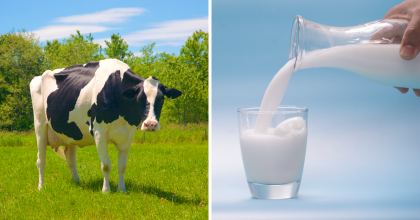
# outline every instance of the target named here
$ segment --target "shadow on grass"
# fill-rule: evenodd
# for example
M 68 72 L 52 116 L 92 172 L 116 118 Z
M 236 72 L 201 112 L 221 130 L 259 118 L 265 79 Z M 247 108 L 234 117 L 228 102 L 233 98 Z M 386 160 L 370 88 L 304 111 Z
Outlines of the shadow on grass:
M 136 193 L 141 193 L 149 195 L 154 195 L 162 200 L 166 200 L 173 203 L 178 204 L 191 204 L 201 206 L 205 204 L 204 199 L 200 198 L 190 199 L 180 195 L 177 195 L 173 192 L 167 191 L 153 185 L 149 185 L 138 183 L 133 183 L 132 181 L 126 180 L 125 184 L 127 192 L 127 194 Z M 94 192 L 102 192 L 103 179 L 91 179 L 82 183 L 81 188 L 85 188 L 93 191 Z M 110 182 L 111 193 L 116 193 L 118 188 L 117 184 Z

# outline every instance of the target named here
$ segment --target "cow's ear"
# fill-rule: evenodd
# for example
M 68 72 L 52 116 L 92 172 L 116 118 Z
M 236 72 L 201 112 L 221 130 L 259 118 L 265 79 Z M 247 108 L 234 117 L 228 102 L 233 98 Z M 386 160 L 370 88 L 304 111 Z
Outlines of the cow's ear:
M 135 98 L 140 91 L 140 87 L 136 86 L 135 87 L 126 89 L 121 92 L 122 96 L 127 97 L 125 98 L 131 99 Z
M 173 99 L 177 98 L 182 95 L 182 92 L 174 88 L 165 88 L 165 95 L 169 98 Z

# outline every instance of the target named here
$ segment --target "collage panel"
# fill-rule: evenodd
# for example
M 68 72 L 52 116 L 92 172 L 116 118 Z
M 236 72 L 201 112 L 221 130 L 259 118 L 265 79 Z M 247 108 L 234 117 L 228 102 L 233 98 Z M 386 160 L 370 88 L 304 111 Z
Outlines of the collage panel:
M 418 186 L 420 182 L 417 169 L 420 142 L 418 131 L 420 105 L 419 82 L 420 56 L 416 56 L 419 46 L 418 21 L 415 9 L 419 7 L 419 1 L 304 1 L 232 1 L 212 0 L 212 49 L 211 200 L 211 219 L 418 219 L 420 200 Z

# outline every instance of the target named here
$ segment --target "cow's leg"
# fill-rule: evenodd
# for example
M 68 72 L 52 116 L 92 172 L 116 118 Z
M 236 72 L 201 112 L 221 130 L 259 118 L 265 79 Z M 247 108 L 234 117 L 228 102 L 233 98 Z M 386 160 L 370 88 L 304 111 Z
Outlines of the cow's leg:
M 37 76 L 31 80 L 30 87 L 32 102 L 33 106 L 34 120 L 34 124 L 35 132 L 37 140 L 38 152 L 37 157 L 37 166 L 39 173 L 39 180 L 38 189 L 40 190 L 43 186 L 43 179 L 46 161 L 46 150 L 48 142 L 47 131 L 47 123 L 43 102 L 41 91 L 41 77 Z
M 76 158 L 77 146 L 69 146 L 71 147 L 66 147 L 65 156 L 66 156 L 66 160 L 72 176 L 74 182 L 81 184 L 77 171 L 76 164 Z
M 101 166 L 103 173 L 104 177 L 104 181 L 102 191 L 105 192 L 110 192 L 109 177 L 109 175 L 111 171 L 111 162 L 109 158 L 108 151 L 108 137 L 106 136 L 106 132 L 95 131 L 95 140 L 98 153 L 99 156 L 101 161 Z
M 119 149 L 118 160 L 118 169 L 119 175 L 118 190 L 123 192 L 126 193 L 124 178 L 124 175 L 126 170 L 127 160 L 130 148 L 131 148 L 131 142 L 129 145 L 124 148 L 126 149 L 120 150 Z
M 35 131 L 37 139 L 38 152 L 37 157 L 38 157 L 37 162 L 37 166 L 39 173 L 39 181 L 38 188 L 40 191 L 43 186 L 43 179 L 46 161 L 47 138 L 47 125 L 42 123 L 36 122 L 35 123 Z

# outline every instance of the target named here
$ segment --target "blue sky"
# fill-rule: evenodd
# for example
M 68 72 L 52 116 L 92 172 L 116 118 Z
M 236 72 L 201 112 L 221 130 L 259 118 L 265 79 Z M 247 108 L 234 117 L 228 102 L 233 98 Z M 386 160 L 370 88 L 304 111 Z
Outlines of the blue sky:
M 179 54 L 180 49 L 187 39 L 195 31 L 200 29 L 208 33 L 208 0 L 194 0 L 172 1 L 167 0 L 145 1 L 126 0 L 114 1 L 105 0 L 101 1 L 17 1 L 4 1 L 0 10 L 1 23 L 0 28 L 1 35 L 13 29 L 16 31 L 22 29 L 36 33 L 40 38 L 40 42 L 45 44 L 46 40 L 62 39 L 76 33 L 76 29 L 80 30 L 82 34 L 92 33 L 95 42 L 105 46 L 104 40 L 109 40 L 112 33 L 119 33 L 129 44 L 129 50 L 140 56 L 139 50 L 143 46 L 155 42 L 154 52 L 163 52 Z

